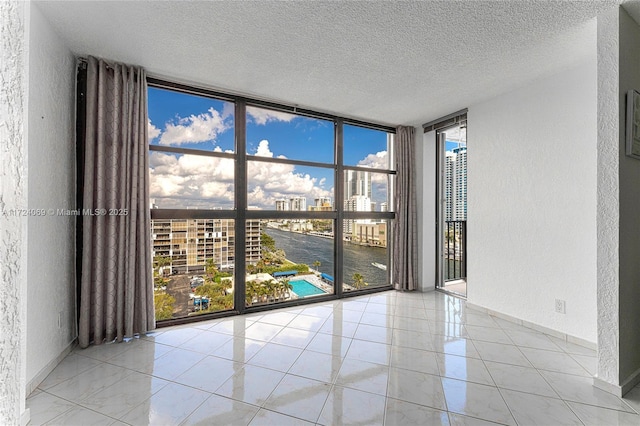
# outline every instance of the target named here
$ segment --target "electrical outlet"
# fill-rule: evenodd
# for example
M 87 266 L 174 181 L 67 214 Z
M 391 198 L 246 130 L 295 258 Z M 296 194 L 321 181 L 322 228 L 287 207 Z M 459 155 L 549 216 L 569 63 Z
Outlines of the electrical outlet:
M 564 300 L 556 299 L 555 302 L 555 310 L 557 313 L 566 314 L 566 303 Z

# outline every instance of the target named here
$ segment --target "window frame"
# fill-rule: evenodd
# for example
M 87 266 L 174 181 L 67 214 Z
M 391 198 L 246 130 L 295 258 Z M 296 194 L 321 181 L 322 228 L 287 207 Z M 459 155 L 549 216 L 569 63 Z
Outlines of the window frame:
M 395 134 L 395 128 L 389 126 L 362 121 L 296 107 L 173 82 L 147 76 L 148 87 L 205 97 L 233 103 L 235 112 L 234 123 L 234 153 L 155 145 L 148 144 L 149 152 L 164 152 L 230 159 L 234 159 L 234 208 L 225 210 L 213 209 L 174 209 L 150 208 L 152 220 L 173 219 L 234 219 L 235 227 L 234 307 L 230 310 L 158 321 L 158 325 L 167 326 L 220 317 L 261 311 L 367 294 L 392 289 L 392 272 L 392 229 L 396 214 L 391 208 L 386 212 L 370 212 L 344 211 L 344 176 L 347 169 L 389 175 L 389 197 L 387 201 L 390 205 L 395 195 L 394 181 L 397 167 L 394 157 L 388 169 L 343 165 L 343 127 L 349 125 Z M 334 221 L 334 237 L 335 293 L 314 297 L 258 306 L 245 306 L 245 287 L 244 272 L 247 266 L 246 257 L 246 221 L 264 219 L 322 219 Z M 333 122 L 334 128 L 334 162 L 329 163 L 248 155 L 246 144 L 247 107 L 255 107 Z M 297 166 L 329 168 L 334 170 L 334 211 L 282 211 L 272 210 L 248 210 L 248 163 L 254 161 L 285 164 Z M 343 259 L 343 220 L 374 219 L 387 221 L 387 285 L 344 292 Z M 390 147 L 391 154 L 396 150 Z

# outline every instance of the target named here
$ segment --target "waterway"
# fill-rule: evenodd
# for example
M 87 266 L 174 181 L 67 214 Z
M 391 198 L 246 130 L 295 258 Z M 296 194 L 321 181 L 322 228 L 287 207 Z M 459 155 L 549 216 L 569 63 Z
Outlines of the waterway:
M 335 276 L 334 263 L 334 240 L 311 235 L 302 234 L 278 230 L 271 228 L 266 228 L 262 231 L 274 238 L 276 247 L 284 250 L 288 259 L 296 263 L 303 263 L 308 265 L 312 268 L 315 261 L 321 261 L 320 272 Z M 387 266 L 388 262 L 386 248 L 362 246 L 344 242 L 343 259 L 344 280 L 346 284 L 351 284 L 354 273 L 360 273 L 363 277 L 368 286 L 382 286 L 388 284 L 387 272 L 372 265 L 376 262 Z

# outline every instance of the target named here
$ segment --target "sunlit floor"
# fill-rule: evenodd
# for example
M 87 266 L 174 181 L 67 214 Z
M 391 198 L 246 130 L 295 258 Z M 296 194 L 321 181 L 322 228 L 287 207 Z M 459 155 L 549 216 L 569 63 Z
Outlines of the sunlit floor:
M 507 424 L 534 425 L 586 424 L 591 425 L 640 425 L 640 387 L 622 399 L 591 386 L 597 355 L 590 350 L 467 308 L 463 300 L 436 291 L 425 294 L 392 292 L 261 314 L 161 329 L 154 333 L 128 342 L 74 350 L 27 400 L 33 424 L 84 425 L 96 424 L 167 425 L 190 424 L 286 425 L 293 424 L 431 425 L 436 424 L 467 425 Z
M 459 279 L 461 280 L 447 281 L 442 289 L 443 290 L 465 297 L 467 296 L 467 284 L 465 279 Z

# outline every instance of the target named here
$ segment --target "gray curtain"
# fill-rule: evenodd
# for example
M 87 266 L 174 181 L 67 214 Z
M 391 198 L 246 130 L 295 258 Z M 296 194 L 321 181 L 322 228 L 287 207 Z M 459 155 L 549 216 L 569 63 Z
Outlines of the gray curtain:
M 150 247 L 150 227 L 147 128 L 147 89 L 145 73 L 142 69 L 89 57 L 87 61 L 86 118 L 84 161 L 82 235 L 82 270 L 80 294 L 79 343 L 83 348 L 92 343 L 99 344 L 146 332 L 155 328 L 152 269 Z
M 396 218 L 393 229 L 393 236 L 392 255 L 394 260 L 392 277 L 394 288 L 398 290 L 408 291 L 418 289 L 417 270 L 417 230 L 416 207 L 415 162 L 415 127 L 397 127 L 395 138 L 397 165 L 395 206 Z

